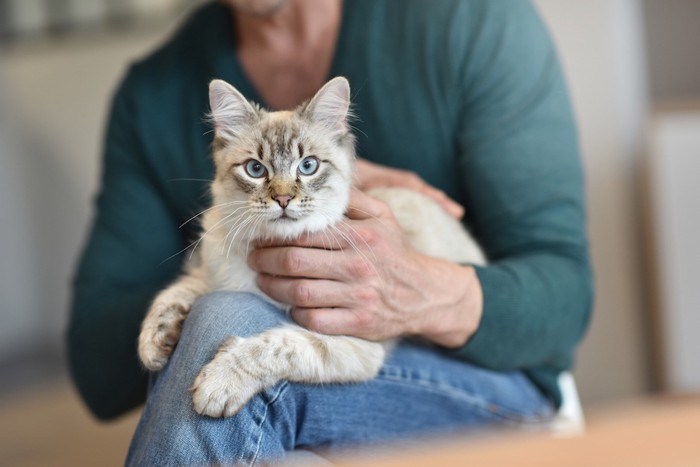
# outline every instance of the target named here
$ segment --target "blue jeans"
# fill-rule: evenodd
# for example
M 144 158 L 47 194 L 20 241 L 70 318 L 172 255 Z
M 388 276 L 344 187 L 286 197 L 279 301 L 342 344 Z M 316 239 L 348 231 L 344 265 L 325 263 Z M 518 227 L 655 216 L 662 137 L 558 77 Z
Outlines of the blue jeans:
M 231 335 L 250 336 L 289 320 L 281 311 L 252 294 L 218 292 L 202 297 L 197 301 L 185 323 L 179 343 L 166 368 L 155 377 L 143 414 L 131 444 L 125 464 L 143 466 L 170 465 L 208 465 L 215 464 L 252 465 L 289 459 L 289 454 L 307 453 L 300 465 L 309 465 L 323 459 L 311 453 L 339 452 L 354 446 L 405 442 L 420 436 L 461 433 L 496 426 L 519 427 L 542 426 L 553 414 L 552 406 L 521 372 L 499 373 L 483 369 L 455 359 L 437 349 L 406 342 L 398 345 L 374 380 L 361 384 L 308 385 L 283 382 L 258 395 L 238 415 L 225 419 L 214 419 L 198 415 L 192 408 L 189 388 L 201 368 L 211 359 L 221 342 Z

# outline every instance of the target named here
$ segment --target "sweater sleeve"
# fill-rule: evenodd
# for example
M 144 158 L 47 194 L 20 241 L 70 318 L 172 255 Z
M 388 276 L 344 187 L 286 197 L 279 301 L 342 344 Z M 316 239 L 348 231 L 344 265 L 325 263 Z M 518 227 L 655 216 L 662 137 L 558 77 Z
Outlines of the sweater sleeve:
M 454 57 L 463 57 L 457 68 L 463 96 L 458 139 L 459 173 L 473 230 L 489 257 L 490 265 L 476 268 L 484 293 L 483 317 L 476 334 L 457 352 L 459 356 L 489 368 L 499 370 L 550 368 L 561 370 L 570 367 L 573 350 L 587 327 L 592 301 L 592 283 L 585 229 L 583 184 L 576 133 L 563 77 L 553 45 L 533 6 L 528 1 L 484 1 L 474 35 L 465 40 L 456 37 L 452 49 Z
M 101 193 L 97 200 L 97 213 L 73 283 L 73 296 L 68 334 L 68 356 L 71 373 L 81 395 L 94 414 L 101 419 L 112 418 L 144 402 L 148 376 L 137 361 L 136 343 L 141 321 L 154 294 L 176 275 L 180 267 L 180 256 L 167 261 L 162 261 L 182 248 L 183 242 L 177 223 L 152 178 L 153 174 L 143 155 L 142 140 L 137 130 L 139 114 L 135 111 L 132 80 L 128 76 L 114 97 L 105 142 Z

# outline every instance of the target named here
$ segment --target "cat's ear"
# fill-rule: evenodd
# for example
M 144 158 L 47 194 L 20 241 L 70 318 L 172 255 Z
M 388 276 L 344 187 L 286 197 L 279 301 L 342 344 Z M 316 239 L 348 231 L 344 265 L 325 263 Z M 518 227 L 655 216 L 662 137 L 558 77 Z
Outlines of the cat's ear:
M 212 80 L 209 86 L 209 96 L 211 112 L 210 118 L 215 128 L 216 135 L 219 137 L 230 138 L 236 138 L 240 133 L 247 123 L 256 118 L 257 114 L 255 109 L 239 91 L 229 84 L 222 80 Z
M 348 120 L 350 116 L 350 88 L 348 80 L 343 77 L 336 77 L 325 84 L 316 94 L 307 105 L 304 112 L 314 121 L 323 125 L 333 130 L 347 130 L 348 126 Z

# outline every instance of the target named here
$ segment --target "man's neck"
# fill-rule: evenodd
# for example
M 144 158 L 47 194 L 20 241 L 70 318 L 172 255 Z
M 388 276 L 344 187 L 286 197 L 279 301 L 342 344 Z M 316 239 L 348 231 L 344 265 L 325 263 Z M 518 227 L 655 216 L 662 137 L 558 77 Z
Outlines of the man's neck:
M 233 15 L 237 33 L 237 43 L 239 48 L 243 47 L 281 52 L 315 43 L 322 38 L 327 37 L 329 29 L 337 30 L 341 16 L 342 0 L 290 0 L 269 15 L 256 15 L 234 10 Z
M 342 0 L 289 0 L 278 9 L 267 15 L 246 14 L 243 10 L 233 12 L 237 33 L 237 55 L 248 77 L 267 104 L 276 109 L 290 109 L 312 96 L 323 85 L 329 74 L 339 34 L 342 14 Z

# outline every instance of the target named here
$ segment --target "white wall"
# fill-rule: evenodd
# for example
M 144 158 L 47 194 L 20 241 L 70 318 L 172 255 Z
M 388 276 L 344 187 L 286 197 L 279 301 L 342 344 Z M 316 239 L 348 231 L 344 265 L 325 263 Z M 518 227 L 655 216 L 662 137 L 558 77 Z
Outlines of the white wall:
M 651 238 L 657 280 L 655 284 L 658 299 L 657 320 L 659 326 L 657 337 L 662 347 L 659 352 L 663 365 L 661 384 L 664 390 L 683 393 L 700 392 L 700 340 L 697 335 L 700 328 L 700 296 L 698 263 L 700 259 L 700 245 L 697 240 L 700 233 L 700 185 L 696 182 L 700 171 L 700 106 L 694 108 L 672 109 L 655 112 L 651 128 L 651 150 L 648 156 L 649 201 L 653 228 Z
M 154 47 L 165 33 L 163 27 L 150 32 L 131 33 L 130 37 L 78 39 L 56 44 L 44 43 L 0 51 L 0 185 L 0 211 L 3 217 L 1 245 L 3 259 L 0 263 L 0 294 L 3 298 L 0 316 L 0 362 L 27 351 L 60 348 L 67 320 L 68 287 L 78 252 L 84 241 L 86 227 L 92 214 L 92 200 L 98 181 L 100 144 L 109 98 L 128 61 Z
M 592 328 L 583 346 L 576 372 L 580 390 L 585 401 L 599 401 L 644 391 L 647 377 L 643 337 L 644 305 L 641 298 L 638 223 L 635 195 L 635 176 L 646 109 L 646 92 L 638 0 L 536 0 L 557 39 L 569 80 L 580 128 L 584 162 L 587 171 L 592 251 L 596 269 L 597 303 Z M 33 150 L 20 153 L 8 150 L 0 143 L 4 179 L 10 180 L 34 210 L 28 224 L 16 223 L 7 238 L 3 227 L 3 252 L 7 247 L 5 239 L 11 238 L 13 261 L 28 257 L 23 269 L 4 285 L 2 297 L 14 295 L 20 299 L 10 301 L 12 308 L 1 308 L 0 345 L 4 342 L 29 342 L 40 337 L 58 343 L 66 322 L 67 286 L 91 211 L 91 198 L 96 185 L 103 120 L 108 99 L 128 59 L 149 50 L 165 33 L 162 27 L 125 37 L 82 41 L 20 50 L 0 57 L 12 104 L 9 113 L 24 130 Z M 0 213 L 17 211 L 16 196 L 5 195 L 11 189 L 3 184 L 0 199 Z M 5 326 L 11 315 L 18 317 L 16 326 Z

